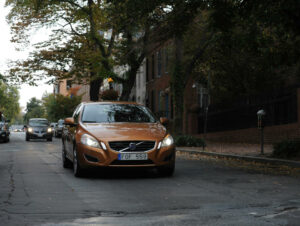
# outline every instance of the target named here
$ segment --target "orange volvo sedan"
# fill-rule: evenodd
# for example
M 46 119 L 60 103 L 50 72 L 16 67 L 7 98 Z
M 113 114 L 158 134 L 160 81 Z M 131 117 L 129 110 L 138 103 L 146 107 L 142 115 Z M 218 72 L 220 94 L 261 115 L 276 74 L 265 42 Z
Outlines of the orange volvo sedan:
M 73 117 L 65 119 L 65 127 L 62 136 L 62 141 L 63 145 L 62 152 L 63 168 L 73 167 L 74 175 L 81 176 L 84 170 L 91 167 L 155 167 L 161 175 L 168 176 L 172 176 L 175 168 L 175 147 L 173 139 L 164 126 L 169 121 L 165 118 L 160 118 L 159 122 L 149 110 L 145 107 L 136 103 L 124 102 L 94 102 L 90 103 L 82 103 L 74 110 Z

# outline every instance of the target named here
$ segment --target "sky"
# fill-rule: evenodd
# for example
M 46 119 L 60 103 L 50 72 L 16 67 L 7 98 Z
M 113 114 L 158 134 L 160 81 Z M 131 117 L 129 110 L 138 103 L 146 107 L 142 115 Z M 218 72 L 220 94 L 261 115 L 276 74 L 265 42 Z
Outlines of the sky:
M 0 73 L 5 75 L 8 68 L 8 62 L 11 60 L 24 59 L 28 56 L 28 52 L 20 52 L 15 50 L 14 44 L 10 42 L 10 29 L 7 23 L 5 18 L 9 11 L 9 9 L 4 7 L 5 0 L 0 0 L 0 29 L 1 33 L 0 38 Z M 45 92 L 52 93 L 53 89 L 53 85 L 48 85 L 43 82 L 41 82 L 37 87 L 33 87 L 25 84 L 21 84 L 19 89 L 20 97 L 19 103 L 22 108 L 26 108 L 26 103 L 33 97 L 40 99 Z M 35 35 L 32 39 L 37 41 L 44 40 L 45 35 Z

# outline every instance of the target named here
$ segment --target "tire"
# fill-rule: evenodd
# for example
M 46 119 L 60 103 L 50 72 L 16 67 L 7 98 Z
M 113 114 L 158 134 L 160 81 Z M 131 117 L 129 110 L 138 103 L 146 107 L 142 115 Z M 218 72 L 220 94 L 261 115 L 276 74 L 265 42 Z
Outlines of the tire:
M 47 141 L 52 142 L 52 136 L 51 138 L 47 138 Z
M 160 176 L 169 177 L 173 176 L 175 169 L 175 164 L 171 164 L 167 166 L 163 166 L 158 168 L 158 172 Z
M 7 143 L 11 140 L 9 139 L 11 138 L 7 137 L 6 136 L 5 143 Z
M 72 164 L 70 160 L 66 157 L 66 153 L 64 143 L 62 145 L 62 160 L 63 168 L 71 168 L 72 166 Z
M 78 160 L 77 151 L 75 147 L 74 146 L 73 155 L 73 172 L 75 177 L 82 177 L 84 172 L 84 170 L 82 169 Z
M 163 166 L 158 167 L 157 169 L 158 173 L 162 176 L 169 177 L 173 176 L 175 169 L 175 151 L 173 157 L 172 155 L 172 159 L 170 163 L 170 164 Z
M 26 141 L 30 141 L 29 135 L 28 137 L 26 134 Z

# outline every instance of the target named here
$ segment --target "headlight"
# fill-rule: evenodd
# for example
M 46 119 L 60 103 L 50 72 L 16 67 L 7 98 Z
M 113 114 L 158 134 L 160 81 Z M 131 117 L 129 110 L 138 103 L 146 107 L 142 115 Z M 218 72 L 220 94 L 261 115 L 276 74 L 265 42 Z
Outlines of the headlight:
M 101 141 L 101 146 L 103 150 L 107 150 L 106 145 L 102 142 Z
M 162 142 L 162 147 L 167 147 L 173 144 L 174 142 L 174 141 L 171 135 L 167 135 Z
M 81 143 L 88 146 L 98 148 L 100 148 L 99 142 L 93 137 L 87 134 L 85 134 L 81 136 Z
M 33 128 L 29 127 L 28 130 L 29 133 L 32 133 L 33 132 Z
M 48 128 L 47 131 L 49 133 L 53 132 L 52 131 L 52 128 Z

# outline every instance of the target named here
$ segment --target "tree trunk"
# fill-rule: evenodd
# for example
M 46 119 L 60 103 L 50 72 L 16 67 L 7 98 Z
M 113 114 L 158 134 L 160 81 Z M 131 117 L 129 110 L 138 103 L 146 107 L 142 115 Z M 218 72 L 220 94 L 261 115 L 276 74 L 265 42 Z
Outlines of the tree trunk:
M 103 79 L 102 78 L 98 78 L 94 80 L 91 80 L 90 83 L 90 92 L 89 90 L 90 97 L 90 101 L 99 101 L 99 97 L 100 87 L 102 83 Z
M 171 82 L 173 102 L 174 114 L 173 133 L 176 134 L 182 134 L 183 130 L 183 125 L 184 93 L 184 77 L 182 61 L 183 61 L 183 38 L 181 34 L 175 36 L 175 65 L 173 69 L 174 70 L 171 76 Z
M 123 89 L 122 94 L 120 98 L 120 100 L 124 101 L 128 101 L 129 99 L 129 97 L 135 82 L 137 72 L 139 67 L 137 66 L 134 67 L 128 71 L 128 78 L 123 84 Z

